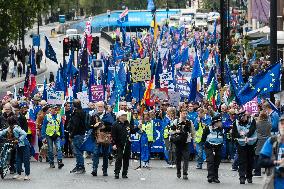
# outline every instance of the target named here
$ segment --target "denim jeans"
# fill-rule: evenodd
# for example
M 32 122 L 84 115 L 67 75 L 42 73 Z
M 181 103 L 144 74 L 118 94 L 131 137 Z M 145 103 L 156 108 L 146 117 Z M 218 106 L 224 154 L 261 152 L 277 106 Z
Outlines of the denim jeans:
M 93 159 L 92 157 L 93 163 L 93 170 L 96 171 L 97 171 L 98 167 L 99 161 L 100 150 L 102 150 L 103 160 L 103 164 L 102 168 L 103 172 L 107 173 L 108 163 L 109 149 L 109 145 L 100 145 L 96 143 L 96 140 L 95 143 L 93 153 Z
M 200 142 L 201 143 L 196 143 L 197 153 L 197 161 L 198 165 L 202 165 L 204 160 L 203 158 L 204 150 L 204 143 Z
M 84 139 L 84 135 L 77 135 L 75 136 L 74 137 L 72 142 L 73 146 L 73 150 L 76 160 L 76 167 L 84 167 L 84 160 L 83 153 L 80 149 L 80 148 L 83 143 Z
M 20 176 L 21 175 L 22 165 L 22 163 L 24 163 L 25 171 L 25 175 L 28 176 L 30 175 L 30 146 L 28 145 L 24 146 L 22 146 L 17 148 L 16 154 L 17 160 L 17 172 Z
M 53 143 L 56 147 L 57 153 L 57 160 L 62 160 L 62 156 L 61 141 L 60 137 L 56 138 L 58 139 L 53 140 L 52 137 L 48 136 L 45 138 L 47 139 L 48 149 L 48 155 L 49 163 L 52 164 L 54 163 L 53 145 Z
M 226 139 L 225 142 L 226 151 L 226 155 L 225 158 L 231 160 L 235 159 L 234 158 L 234 144 L 230 139 Z

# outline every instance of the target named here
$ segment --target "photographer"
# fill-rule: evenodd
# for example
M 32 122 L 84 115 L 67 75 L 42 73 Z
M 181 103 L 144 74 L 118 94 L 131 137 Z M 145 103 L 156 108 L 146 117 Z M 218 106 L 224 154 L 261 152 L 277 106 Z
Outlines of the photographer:
M 189 151 L 189 144 L 191 141 L 195 136 L 195 130 L 192 122 L 186 119 L 187 117 L 187 110 L 181 110 L 179 119 L 174 120 L 174 125 L 172 128 L 172 133 L 170 139 L 170 141 L 174 143 L 176 146 L 176 159 L 177 177 L 180 178 L 181 176 L 181 163 L 182 159 L 184 160 L 183 167 L 183 179 L 186 180 L 188 179 L 188 171 Z
M 260 153 L 260 157 L 259 162 L 260 166 L 266 168 L 271 168 L 273 169 L 272 174 L 265 184 L 265 188 L 283 189 L 284 187 L 284 116 L 281 116 L 280 121 L 278 126 L 280 134 L 279 136 L 273 136 L 267 139 Z

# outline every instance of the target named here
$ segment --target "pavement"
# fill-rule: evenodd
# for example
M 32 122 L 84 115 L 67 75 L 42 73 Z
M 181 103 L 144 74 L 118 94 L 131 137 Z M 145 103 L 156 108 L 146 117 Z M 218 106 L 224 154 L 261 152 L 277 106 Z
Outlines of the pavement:
M 9 73 L 7 77 L 7 82 L 0 82 L 0 88 L 3 89 L 13 87 L 11 86 L 16 85 L 23 82 L 25 79 L 25 72 L 24 74 L 23 72 L 22 77 L 17 77 L 17 76 L 13 78 L 10 78 L 10 77 Z M 43 73 L 47 70 L 47 67 L 45 63 L 42 63 L 40 69 L 37 69 L 37 76 L 41 75 Z
M 39 31 L 41 38 L 40 44 L 41 44 L 40 48 L 44 51 L 45 47 L 45 43 L 44 36 L 47 36 L 53 48 L 56 53 L 58 62 L 63 62 L 63 47 L 62 43 L 64 36 L 65 35 L 58 35 L 58 36 L 54 38 L 50 38 L 50 33 L 51 29 L 55 27 L 58 24 L 54 23 L 53 24 L 49 24 L 44 26 L 41 26 Z M 43 56 L 41 67 L 46 69 L 43 69 L 38 71 L 38 75 L 36 77 L 37 84 L 43 84 L 44 82 L 44 78 L 49 78 L 49 72 L 53 72 L 56 79 L 56 73 L 58 69 L 59 65 L 47 59 Z M 7 78 L 7 82 L 0 82 L 0 99 L 1 99 L 5 96 L 7 91 L 9 91 L 13 92 L 14 88 L 13 86 L 15 85 L 17 89 L 24 86 L 24 80 L 25 74 L 22 75 L 24 76 L 20 78 L 10 79 L 12 78 Z M 109 54 L 111 53 L 110 48 L 110 44 L 108 41 L 100 37 L 100 36 L 99 32 L 98 34 L 92 34 L 95 36 L 99 36 L 100 38 L 100 52 L 104 52 L 105 54 Z M 32 44 L 32 40 L 30 37 L 31 34 L 37 32 L 37 28 L 35 27 L 29 31 L 26 35 L 25 39 L 26 43 L 26 46 L 29 46 L 29 44 Z M 67 62 L 69 58 L 70 57 L 66 57 Z
M 129 170 L 128 179 L 123 179 L 115 180 L 113 172 L 115 166 L 110 166 L 108 170 L 109 177 L 103 177 L 102 174 L 101 167 L 102 159 L 100 159 L 100 164 L 97 178 L 90 175 L 92 168 L 91 164 L 91 159 L 86 159 L 86 174 L 70 174 L 69 171 L 73 169 L 75 163 L 75 159 L 70 159 L 70 158 L 63 161 L 65 165 L 62 170 L 54 169 L 50 169 L 48 163 L 31 162 L 31 181 L 17 180 L 13 180 L 12 175 L 8 175 L 4 180 L 0 180 L 1 189 L 15 189 L 13 188 L 30 189 L 34 188 L 43 189 L 71 189 L 75 188 L 88 189 L 186 189 L 190 188 L 197 189 L 227 189 L 231 188 L 236 189 L 257 189 L 262 188 L 263 180 L 265 178 L 253 178 L 253 184 L 239 185 L 238 173 L 230 170 L 232 164 L 226 163 L 222 163 L 219 170 L 221 184 L 209 184 L 207 181 L 207 170 L 196 170 L 195 168 L 196 162 L 190 162 L 189 167 L 189 180 L 184 180 L 176 178 L 176 169 L 165 168 L 166 163 L 164 161 L 156 160 L 152 160 L 150 163 L 152 167 L 150 170 L 146 169 L 139 170 L 135 170 L 138 166 L 140 162 L 131 160 Z

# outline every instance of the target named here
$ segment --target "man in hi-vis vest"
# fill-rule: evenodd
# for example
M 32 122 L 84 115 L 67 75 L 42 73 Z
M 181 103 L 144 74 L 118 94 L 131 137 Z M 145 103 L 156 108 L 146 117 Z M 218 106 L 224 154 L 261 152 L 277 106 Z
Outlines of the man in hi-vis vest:
M 56 106 L 52 106 L 49 111 L 49 114 L 46 115 L 44 119 L 41 132 L 42 134 L 43 142 L 48 144 L 48 156 L 50 167 L 51 168 L 55 168 L 54 162 L 53 145 L 54 144 L 55 144 L 57 152 L 58 168 L 61 169 L 64 165 L 62 162 L 62 154 L 61 143 L 61 139 L 64 139 L 64 128 L 62 122 L 61 116 L 56 112 Z

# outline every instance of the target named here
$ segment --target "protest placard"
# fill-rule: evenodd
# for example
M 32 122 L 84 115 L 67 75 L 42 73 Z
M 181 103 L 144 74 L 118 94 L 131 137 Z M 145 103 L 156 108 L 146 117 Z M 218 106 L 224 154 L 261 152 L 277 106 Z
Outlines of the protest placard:
M 47 91 L 47 103 L 51 105 L 59 105 L 63 104 L 64 100 L 64 91 L 57 91 L 49 90 L 51 91 Z
M 179 92 L 169 91 L 168 90 L 169 102 L 170 106 L 178 107 L 180 100 L 180 94 Z
M 183 77 L 178 77 L 176 81 L 176 83 L 175 88 L 177 92 L 180 92 L 180 97 L 184 98 L 188 98 L 188 97 L 190 93 L 190 89 L 188 81 Z
M 167 89 L 163 89 L 159 88 L 161 89 L 155 89 L 151 90 L 151 100 L 154 102 L 160 102 L 164 100 L 168 100 L 169 96 L 168 98 L 168 91 Z
M 85 109 L 83 108 L 88 108 L 89 100 L 89 98 L 87 92 L 83 91 L 85 92 L 79 92 L 77 93 L 77 97 L 81 102 L 82 108 Z
M 132 80 L 133 82 L 137 82 L 142 81 L 151 80 L 151 73 L 150 66 L 149 57 L 143 59 L 131 60 L 129 61 L 130 69 Z
M 242 108 L 248 112 L 253 115 L 258 113 L 259 112 L 258 107 L 258 103 L 257 98 L 256 96 L 253 100 L 248 102 L 244 105 L 243 106 Z
M 172 72 L 164 72 L 166 73 L 159 74 L 160 78 L 160 81 L 166 81 L 173 80 Z
M 91 87 L 91 100 L 92 102 L 96 102 L 103 101 L 104 99 L 104 90 L 103 85 L 94 85 L 92 86 Z

